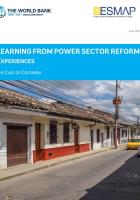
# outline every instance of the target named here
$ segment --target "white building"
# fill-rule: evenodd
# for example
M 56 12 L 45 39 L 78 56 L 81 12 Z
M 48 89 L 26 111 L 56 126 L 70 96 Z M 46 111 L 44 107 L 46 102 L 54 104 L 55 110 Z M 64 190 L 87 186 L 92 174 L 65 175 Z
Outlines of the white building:
M 105 147 L 111 147 L 114 143 L 114 130 L 113 119 L 111 115 L 106 113 L 106 114 L 101 111 L 100 110 L 101 114 L 92 110 L 80 108 L 76 106 L 71 105 L 59 102 L 56 102 L 51 104 L 43 103 L 30 97 L 6 90 L 0 90 L 0 168 L 6 168 L 11 166 L 18 165 L 26 163 L 33 163 L 40 160 L 47 160 L 76 153 L 99 149 Z M 120 142 L 121 143 L 125 142 L 121 131 L 121 135 L 119 132 Z

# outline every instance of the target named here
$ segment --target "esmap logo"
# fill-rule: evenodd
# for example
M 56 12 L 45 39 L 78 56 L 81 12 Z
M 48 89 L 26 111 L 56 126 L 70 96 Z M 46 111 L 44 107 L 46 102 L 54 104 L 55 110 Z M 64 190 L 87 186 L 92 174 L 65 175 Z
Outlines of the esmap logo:
M 51 8 L 5 8 L 2 6 L 0 6 L 0 18 L 4 18 L 6 15 L 9 16 L 41 16 L 51 13 Z
M 93 13 L 94 17 L 133 17 L 133 16 L 136 11 L 136 7 L 117 7 L 113 6 L 115 7 L 109 6 L 107 7 L 105 6 L 101 7 L 93 7 Z
M 4 7 L 0 6 L 0 18 L 2 18 L 6 15 L 6 11 Z

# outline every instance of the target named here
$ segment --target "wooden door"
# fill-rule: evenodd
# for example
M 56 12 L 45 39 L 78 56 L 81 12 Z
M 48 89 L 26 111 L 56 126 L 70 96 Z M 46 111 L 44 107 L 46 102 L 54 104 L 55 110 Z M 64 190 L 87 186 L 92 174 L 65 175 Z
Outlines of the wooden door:
M 74 129 L 74 140 L 75 148 L 75 152 L 79 152 L 79 142 L 78 133 L 78 129 Z
M 22 164 L 27 163 L 27 131 L 27 127 L 19 126 L 7 126 L 7 165 L 8 167 Z
M 90 131 L 91 141 L 91 150 L 93 150 L 94 141 L 94 137 L 93 130 Z
M 114 140 L 114 146 L 115 144 L 115 127 L 114 130 L 113 134 L 114 132 L 113 136 Z
M 114 135 L 112 130 L 111 132 L 111 146 L 115 145 L 114 144 Z
M 103 132 L 101 132 L 101 147 L 104 147 L 104 139 Z
M 117 136 L 118 144 L 120 144 L 120 128 L 118 128 L 117 131 Z
M 39 123 L 36 123 L 35 126 L 35 143 L 36 157 L 36 161 L 42 160 L 41 159 L 41 140 L 40 131 L 40 127 L 41 127 Z

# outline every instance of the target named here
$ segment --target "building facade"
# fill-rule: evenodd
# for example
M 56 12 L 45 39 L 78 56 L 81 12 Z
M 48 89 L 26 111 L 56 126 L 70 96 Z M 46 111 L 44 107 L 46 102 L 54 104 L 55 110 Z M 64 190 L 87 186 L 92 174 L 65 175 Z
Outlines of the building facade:
M 0 97 L 0 168 L 5 168 L 17 165 L 28 163 L 34 163 L 41 160 L 47 160 L 59 157 L 92 150 L 96 150 L 101 148 L 110 147 L 114 145 L 114 126 L 112 123 L 113 119 L 111 117 L 103 115 L 96 115 L 95 111 L 90 110 L 81 108 L 67 104 L 59 103 L 51 104 L 42 103 L 36 100 L 14 92 L 9 91 L 1 90 Z M 118 143 L 125 143 L 128 138 L 132 136 L 130 128 L 118 128 Z

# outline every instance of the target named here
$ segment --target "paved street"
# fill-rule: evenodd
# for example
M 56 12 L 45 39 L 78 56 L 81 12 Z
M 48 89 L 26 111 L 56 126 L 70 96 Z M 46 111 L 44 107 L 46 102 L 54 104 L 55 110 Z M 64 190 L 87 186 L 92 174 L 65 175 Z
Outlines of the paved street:
M 72 161 L 49 168 L 41 170 L 28 174 L 24 175 L 0 182 L 0 200 L 66 200 L 102 200 L 100 199 L 109 200 L 140 200 L 140 159 L 135 156 L 136 151 L 129 151 L 121 149 L 117 150 L 112 149 L 108 151 L 97 154 Z

